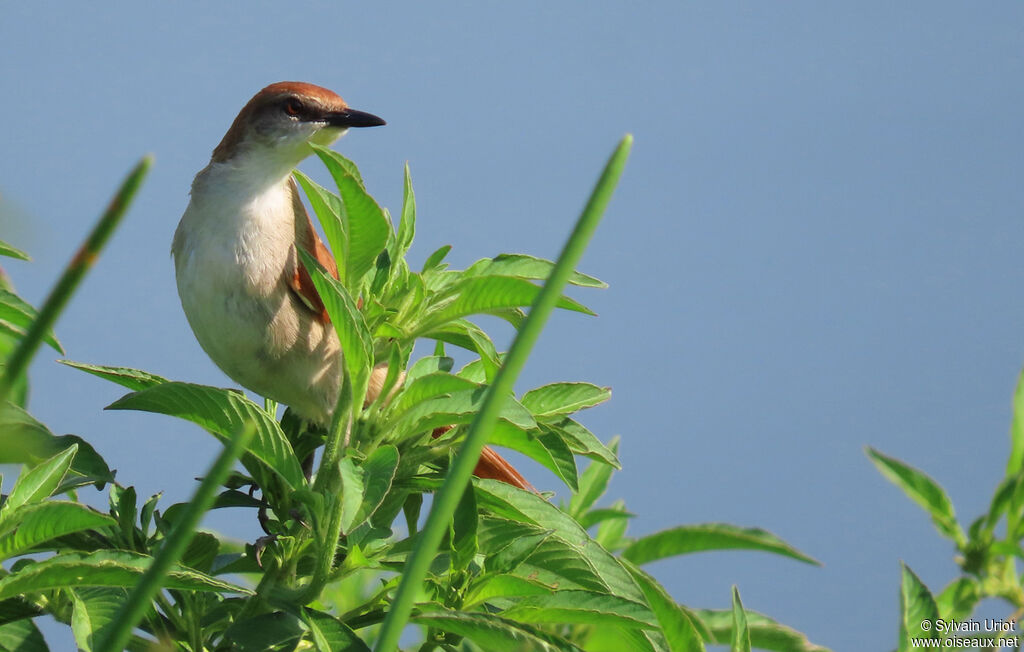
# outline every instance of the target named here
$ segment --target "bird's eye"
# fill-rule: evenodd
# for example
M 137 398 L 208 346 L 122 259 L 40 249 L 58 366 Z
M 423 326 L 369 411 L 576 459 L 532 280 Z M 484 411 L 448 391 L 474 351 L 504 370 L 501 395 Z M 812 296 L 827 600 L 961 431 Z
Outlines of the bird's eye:
M 289 99 L 285 105 L 284 109 L 287 114 L 291 116 L 298 116 L 302 109 L 302 104 L 299 100 L 292 98 L 294 99 Z

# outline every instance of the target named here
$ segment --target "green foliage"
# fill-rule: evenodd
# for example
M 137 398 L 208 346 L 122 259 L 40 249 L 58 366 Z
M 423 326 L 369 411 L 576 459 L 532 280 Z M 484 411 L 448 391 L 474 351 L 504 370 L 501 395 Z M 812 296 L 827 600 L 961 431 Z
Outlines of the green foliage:
M 870 448 L 865 451 L 879 471 L 925 511 L 939 534 L 954 543 L 955 559 L 962 572 L 936 596 L 906 564 L 901 564 L 899 636 L 898 650 L 922 649 L 923 641 L 934 641 L 934 647 L 987 648 L 992 644 L 987 638 L 998 638 L 1000 632 L 983 632 L 981 637 L 963 637 L 937 626 L 936 621 L 968 621 L 983 600 L 997 599 L 1009 605 L 1012 610 L 1007 620 L 1016 620 L 1024 610 L 1024 587 L 1018 569 L 1018 563 L 1024 556 L 1020 541 L 1024 534 L 1024 469 L 1020 468 L 1024 447 L 1024 373 L 1022 373 L 1013 399 L 1014 413 L 1011 428 L 1011 449 L 1004 477 L 995 490 L 988 511 L 973 520 L 966 531 L 956 517 L 951 500 L 940 484 L 920 470 Z
M 0 559 L 9 561 L 0 579 L 0 649 L 46 650 L 33 619 L 45 614 L 70 627 L 79 649 L 99 652 L 119 649 L 234 650 L 382 650 L 407 621 L 421 630 L 421 650 L 507 651 L 534 650 L 704 650 L 706 644 L 729 644 L 736 650 L 822 650 L 791 629 L 743 608 L 735 591 L 730 612 L 682 607 L 641 565 L 666 557 L 701 551 L 740 549 L 763 551 L 813 563 L 817 562 L 765 530 L 720 524 L 686 525 L 635 539 L 627 534 L 631 514 L 622 502 L 599 505 L 619 464 L 617 437 L 606 444 L 577 420 L 577 413 L 609 400 L 611 389 L 586 382 L 556 382 L 513 395 L 512 381 L 542 323 L 541 313 L 555 306 L 589 315 L 589 309 L 561 292 L 566 283 L 583 288 L 605 288 L 600 280 L 571 269 L 586 240 L 577 230 L 557 263 L 521 254 L 500 254 L 455 271 L 444 262 L 450 247 L 441 247 L 414 272 L 406 257 L 415 234 L 417 211 L 408 167 L 399 224 L 373 199 L 355 165 L 332 150 L 315 148 L 337 187 L 337 194 L 296 173 L 337 260 L 340 279 L 334 279 L 307 255 L 303 258 L 345 350 L 343 387 L 331 428 L 322 429 L 254 402 L 235 390 L 201 386 L 134 369 L 61 360 L 63 364 L 122 386 L 130 392 L 109 406 L 173 416 L 204 428 L 226 446 L 189 502 L 169 505 L 119 485 L 100 454 L 79 436 L 55 436 L 24 409 L 24 364 L 3 381 L 9 395 L 0 414 L 0 462 L 24 465 L 0 509 Z M 493 480 L 466 481 L 484 442 L 525 454 L 550 472 L 542 485 L 563 484 L 569 500 L 558 506 L 544 496 Z M 0 289 L 0 349 L 6 359 L 43 341 L 60 348 L 48 325 L 39 328 L 40 315 L 6 286 Z M 195 527 L 207 509 L 247 509 L 258 519 L 266 535 L 244 545 Z M 592 230 L 625 162 L 625 141 L 598 185 L 580 223 Z M 953 535 L 955 519 L 927 484 L 890 461 L 886 468 L 917 490 Z M 509 353 L 498 352 L 490 336 L 471 320 L 480 315 L 499 316 L 520 334 Z M 959 583 L 930 604 L 960 614 L 981 591 L 976 584 Z M 1015 478 L 992 509 L 996 520 L 1020 504 L 1024 487 Z M 76 491 L 91 485 L 110 494 L 106 514 L 78 502 Z M 384 390 L 375 398 L 367 393 L 372 370 L 387 364 Z M 445 346 L 461 349 L 470 362 L 457 370 Z M 420 531 L 420 508 L 428 494 L 435 494 L 425 527 Z M 413 359 L 414 345 L 431 340 L 435 354 Z M 320 464 L 313 470 L 305 462 L 323 445 Z M 2 242 L 0 256 L 28 257 Z M 912 614 L 921 599 L 911 586 Z M 228 473 L 237 454 L 242 469 Z

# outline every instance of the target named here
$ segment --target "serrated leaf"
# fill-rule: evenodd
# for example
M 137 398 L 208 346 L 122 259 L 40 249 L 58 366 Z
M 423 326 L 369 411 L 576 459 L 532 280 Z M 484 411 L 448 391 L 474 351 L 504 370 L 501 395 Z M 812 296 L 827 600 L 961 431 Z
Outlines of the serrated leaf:
M 552 430 L 557 433 L 575 454 L 584 456 L 611 466 L 615 469 L 621 469 L 621 465 L 615 453 L 598 439 L 591 431 L 572 419 L 567 417 L 552 422 L 548 421 L 540 424 L 541 430 Z
M 95 643 L 104 639 L 108 630 L 128 598 L 127 591 L 121 588 L 80 588 L 69 592 L 72 598 L 73 611 L 71 625 L 78 647 L 85 652 L 91 652 Z
M 235 391 L 188 383 L 170 382 L 129 394 L 109 405 L 106 409 L 135 410 L 164 414 L 188 420 L 202 427 L 223 442 L 229 442 L 231 437 L 248 422 L 255 424 L 255 433 L 249 444 L 248 453 L 263 462 L 293 489 L 305 486 L 305 476 L 290 444 L 277 422 L 260 407 Z
M 303 190 L 322 228 L 330 249 L 337 265 L 337 270 L 342 284 L 346 282 L 347 266 L 343 263 L 347 253 L 347 245 L 348 239 L 346 227 L 342 220 L 344 209 L 340 198 L 321 186 L 298 170 L 294 170 L 293 175 Z
M 756 550 L 774 553 L 808 563 L 820 565 L 817 561 L 794 548 L 770 532 L 759 528 L 745 528 L 723 523 L 702 524 L 676 527 L 637 539 L 623 551 L 622 556 L 637 565 L 641 565 L 667 557 L 704 551 L 737 549 Z
M 902 577 L 900 591 L 900 606 L 901 610 L 899 648 L 899 652 L 909 652 L 920 648 L 911 643 L 916 639 L 927 639 L 938 640 L 940 635 L 934 626 L 935 621 L 939 618 L 939 611 L 936 602 L 928 589 L 914 573 L 906 565 L 901 563 Z M 927 626 L 921 626 L 927 621 Z
M 364 471 L 356 465 L 351 457 L 345 457 L 337 462 L 342 483 L 341 504 L 341 531 L 346 534 L 352 530 L 359 509 L 362 504 L 365 489 L 364 476 Z
M 449 357 L 441 355 L 435 355 L 433 356 L 427 356 L 416 361 L 407 371 L 405 383 L 407 387 L 415 380 L 420 377 L 435 373 L 446 373 L 450 372 L 454 364 L 454 360 Z
M 157 385 L 169 382 L 166 378 L 147 372 L 131 368 L 97 365 L 63 359 L 56 361 L 66 366 L 83 371 L 125 387 L 133 391 L 139 391 Z
M 344 264 L 347 270 L 345 285 L 350 289 L 355 290 L 363 276 L 372 269 L 377 255 L 386 248 L 390 226 L 381 208 L 366 191 L 355 165 L 336 152 L 319 146 L 313 146 L 315 152 L 325 164 L 338 187 L 344 209 L 341 217 L 346 229 L 348 238 L 346 244 Z
M 13 532 L 8 532 L 0 538 L 0 559 L 5 559 L 25 553 L 44 543 L 65 535 L 84 530 L 114 525 L 115 521 L 111 518 L 79 503 L 53 500 L 25 505 L 7 514 L 4 520 L 4 530 L 13 522 L 16 526 Z
M 339 282 L 332 278 L 314 258 L 300 249 L 300 256 L 329 315 L 344 353 L 343 359 L 353 386 L 354 400 L 362 402 L 373 361 L 373 339 L 363 318 L 350 294 Z
M 31 261 L 30 255 L 4 241 L 0 241 L 0 255 L 17 259 L 24 261 Z
M 479 410 L 487 391 L 487 387 L 478 387 L 474 389 L 461 390 L 420 401 L 402 414 L 396 416 L 390 427 L 400 438 L 439 427 L 467 423 L 471 421 Z M 537 427 L 532 417 L 513 397 L 509 395 L 499 417 L 518 427 L 527 429 Z
M 20 330 L 22 334 L 30 327 L 37 317 L 37 312 L 33 307 L 14 293 L 0 288 L 0 320 Z M 62 355 L 64 351 L 51 329 L 44 334 L 43 339 L 48 345 Z
M 505 447 L 522 453 L 541 464 L 553 472 L 573 491 L 578 490 L 578 477 L 575 459 L 572 452 L 559 436 L 553 432 L 544 430 L 535 430 L 527 431 L 509 424 L 504 424 L 499 422 L 492 431 L 489 440 L 492 445 Z
M 943 488 L 926 474 L 894 458 L 885 455 L 869 447 L 866 451 L 868 456 L 882 474 L 884 476 L 903 490 L 905 494 L 929 513 L 935 526 L 940 533 L 954 541 L 961 547 L 966 544 L 966 538 L 956 518 L 952 503 Z
M 414 334 L 428 333 L 453 320 L 475 314 L 489 314 L 512 308 L 531 306 L 541 288 L 530 281 L 521 278 L 497 276 L 463 278 L 446 292 L 452 297 L 445 297 L 442 304 L 431 309 L 421 324 L 415 328 Z M 591 311 L 577 302 L 563 296 L 557 303 L 557 307 L 593 315 Z
M 757 612 L 744 609 L 750 641 L 753 648 L 778 652 L 829 652 L 828 649 L 811 643 L 805 635 Z M 733 631 L 733 610 L 691 610 L 695 620 L 694 624 L 708 635 L 706 642 L 721 645 L 729 644 Z
M 394 477 L 399 464 L 399 451 L 392 445 L 384 445 L 373 451 L 361 465 L 364 475 L 364 490 L 363 501 L 354 524 L 358 526 L 367 520 L 371 519 L 385 499 L 391 488 Z
M 478 523 L 479 517 L 473 487 L 467 486 L 456 510 L 449 530 L 451 545 L 451 565 L 454 570 L 462 570 L 467 568 L 477 554 L 478 546 Z
M 480 386 L 476 383 L 445 372 L 436 372 L 417 376 L 406 387 L 392 402 L 389 411 L 394 414 L 401 414 L 416 404 L 427 399 L 449 395 L 453 392 L 465 390 L 474 390 Z M 428 361 L 439 360 L 436 358 L 427 358 Z M 440 360 L 452 360 L 449 358 L 443 358 Z
M 534 280 L 546 280 L 554 267 L 554 263 L 550 261 L 523 254 L 500 254 L 491 259 L 483 259 L 475 263 L 464 272 L 468 276 L 476 276 L 493 275 L 512 276 Z M 607 284 L 593 277 L 575 271 L 567 281 L 571 284 L 585 287 L 602 288 L 608 288 Z
M 0 430 L 3 434 L 3 444 L 0 448 L 0 464 L 25 464 L 33 467 L 75 445 L 79 449 L 72 462 L 70 471 L 76 475 L 67 474 L 63 484 L 55 491 L 60 494 L 73 487 L 94 482 L 98 484 L 112 481 L 114 476 L 103 459 L 89 443 L 75 435 L 54 436 L 45 426 L 20 407 L 9 403 L 0 409 Z
M 588 530 L 595 525 L 608 521 L 627 520 L 636 516 L 622 508 L 605 508 L 603 509 L 597 509 L 588 511 L 580 520 L 581 525 Z
M 487 574 L 477 578 L 466 593 L 463 603 L 465 609 L 498 598 L 512 598 L 535 595 L 546 595 L 552 593 L 556 588 L 527 578 L 505 573 Z
M 307 626 L 314 644 L 319 652 L 370 652 L 370 648 L 353 630 L 332 615 L 306 607 L 302 610 L 302 619 Z
M 21 506 L 39 502 L 49 497 L 57 488 L 70 468 L 74 457 L 78 449 L 77 444 L 72 446 L 60 452 L 20 475 L 6 501 L 0 511 L 0 523 L 7 519 L 16 510 Z
M 569 514 L 579 520 L 596 502 L 605 492 L 613 471 L 611 466 L 604 464 L 591 462 L 584 471 L 580 478 L 578 491 L 574 493 L 570 500 L 568 510 Z M 618 444 L 618 437 L 614 437 L 609 443 L 609 449 L 613 455 L 617 454 Z
M 439 266 L 450 251 L 453 245 L 448 245 L 443 245 L 429 255 L 422 266 L 421 270 L 422 274 L 432 270 Z
M 730 643 L 730 648 L 731 652 L 751 652 L 751 643 L 746 614 L 741 601 L 737 587 L 733 586 L 732 591 L 732 635 Z
M 486 652 L 578 652 L 579 648 L 561 638 L 537 628 L 496 615 L 477 612 L 439 611 L 418 614 L 411 619 L 413 622 L 469 639 Z
M 23 619 L 8 623 L 0 626 L 0 649 L 4 652 L 50 652 L 41 633 L 32 620 Z
M 627 564 L 627 568 L 643 592 L 647 602 L 657 619 L 661 632 L 665 638 L 671 652 L 703 652 L 705 648 L 700 634 L 684 610 L 680 608 L 664 588 L 652 577 L 637 567 Z
M 611 389 L 607 387 L 599 387 L 590 383 L 576 382 L 561 382 L 551 384 L 526 392 L 521 399 L 523 405 L 539 418 L 570 414 L 582 409 L 594 406 L 606 401 L 611 397 Z
M 75 552 L 63 553 L 26 566 L 0 579 L 0 600 L 28 593 L 72 587 L 97 586 L 109 586 L 130 587 L 135 584 L 152 561 L 151 557 L 125 551 L 104 550 L 86 555 Z M 250 590 L 189 569 L 178 567 L 168 572 L 164 584 L 165 589 L 174 589 L 251 594 Z
M 982 598 L 982 589 L 978 581 L 974 577 L 966 576 L 961 576 L 950 583 L 935 600 L 941 618 L 948 620 L 955 620 L 962 621 L 970 617 L 978 603 Z
M 231 649 L 240 652 L 264 652 L 268 650 L 293 650 L 296 643 L 305 631 L 297 617 L 291 614 L 280 612 L 272 612 L 236 622 L 224 631 L 224 638 L 232 643 Z
M 654 616 L 650 609 L 642 603 L 599 592 L 579 590 L 561 590 L 547 595 L 528 596 L 520 600 L 512 607 L 502 612 L 505 617 L 521 622 L 543 624 L 587 624 L 592 625 L 614 623 L 626 627 L 645 629 L 657 627 Z
M 611 594 L 634 601 L 643 601 L 643 596 L 636 584 L 620 562 L 589 537 L 586 531 L 571 517 L 532 492 L 517 489 L 499 481 L 489 480 L 475 480 L 477 491 L 477 501 L 482 508 L 502 517 L 534 524 L 546 529 L 554 530 L 559 538 L 573 548 L 592 568 Z
M 404 178 L 403 201 L 401 219 L 397 233 L 396 242 L 397 254 L 392 258 L 396 259 L 403 258 L 408 251 L 413 241 L 415 235 L 416 207 L 415 196 L 411 180 L 411 176 L 408 163 L 406 163 L 404 170 Z
M 619 551 L 632 541 L 625 537 L 629 524 L 628 519 L 616 518 L 602 520 L 594 537 L 596 541 L 609 551 Z M 625 513 L 625 503 L 621 499 L 613 503 L 609 511 Z M 582 520 L 587 522 L 589 515 L 601 512 L 606 510 L 590 510 Z

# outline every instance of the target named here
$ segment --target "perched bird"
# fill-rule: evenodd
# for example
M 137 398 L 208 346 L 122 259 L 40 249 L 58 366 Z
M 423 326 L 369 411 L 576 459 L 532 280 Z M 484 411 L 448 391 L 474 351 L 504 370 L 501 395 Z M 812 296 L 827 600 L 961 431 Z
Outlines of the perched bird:
M 341 385 L 341 348 L 324 306 L 297 255 L 298 246 L 312 255 L 337 278 L 335 259 L 317 235 L 290 172 L 313 151 L 309 144 L 330 145 L 350 128 L 385 125 L 385 121 L 372 114 L 350 109 L 342 98 L 328 89 L 302 82 L 279 82 L 262 89 L 242 108 L 205 167 L 194 178 L 189 203 L 175 233 L 172 247 L 179 295 L 187 319 L 202 348 L 228 376 L 251 391 L 289 406 L 301 417 L 321 425 L 328 423 Z M 476 469 L 477 476 L 502 480 L 522 488 L 531 488 L 518 472 L 492 449 L 486 448 Z M 371 379 L 370 402 L 379 394 L 387 370 L 379 366 Z

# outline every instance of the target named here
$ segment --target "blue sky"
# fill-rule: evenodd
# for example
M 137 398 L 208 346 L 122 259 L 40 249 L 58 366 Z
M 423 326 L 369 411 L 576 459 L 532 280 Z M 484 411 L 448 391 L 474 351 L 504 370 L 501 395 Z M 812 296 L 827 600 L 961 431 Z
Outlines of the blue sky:
M 626 131 L 635 134 L 634 157 L 581 269 L 608 281 L 611 289 L 576 293 L 601 316 L 556 315 L 523 375 L 521 389 L 556 380 L 584 380 L 613 386 L 614 398 L 584 419 L 604 439 L 621 434 L 624 467 L 609 491 L 638 515 L 630 531 L 640 535 L 677 524 L 719 521 L 767 528 L 826 564 L 821 569 L 753 552 L 702 554 L 657 563 L 651 568 L 679 601 L 692 606 L 727 607 L 730 585 L 738 583 L 746 606 L 784 621 L 836 650 L 890 649 L 896 640 L 900 559 L 907 562 L 936 593 L 955 575 L 951 546 L 936 536 L 926 516 L 877 474 L 862 452 L 868 444 L 922 467 L 945 486 L 965 521 L 984 510 L 1006 462 L 1011 392 L 1024 359 L 1024 200 L 1021 107 L 1024 103 L 1024 6 L 1017 3 L 524 3 L 352 3 L 295 1 L 122 6 L 8 3 L 0 10 L 3 237 L 33 253 L 34 264 L 4 263 L 23 295 L 38 303 L 126 170 L 145 152 L 155 153 L 157 164 L 121 230 L 57 327 L 70 359 L 143 368 L 176 379 L 219 385 L 230 383 L 203 355 L 187 326 L 175 293 L 169 245 L 191 182 L 243 103 L 262 86 L 278 80 L 307 80 L 339 91 L 352 106 L 385 117 L 387 127 L 350 133 L 336 147 L 360 165 L 371 192 L 393 210 L 400 203 L 402 164 L 409 161 L 420 205 L 414 262 L 447 243 L 456 267 L 504 251 L 555 257 L 607 154 Z M 218 445 L 200 429 L 159 416 L 100 410 L 120 395 L 118 388 L 58 365 L 45 350 L 34 365 L 33 412 L 56 430 L 87 437 L 143 496 L 163 490 L 167 502 L 186 499 Z M 240 537 L 256 537 L 251 518 L 215 518 L 208 523 Z M 526 466 L 535 486 L 556 487 L 557 479 L 538 467 Z M 988 604 L 986 615 L 1005 617 L 1010 609 Z M 302 169 L 325 177 L 309 160 Z

